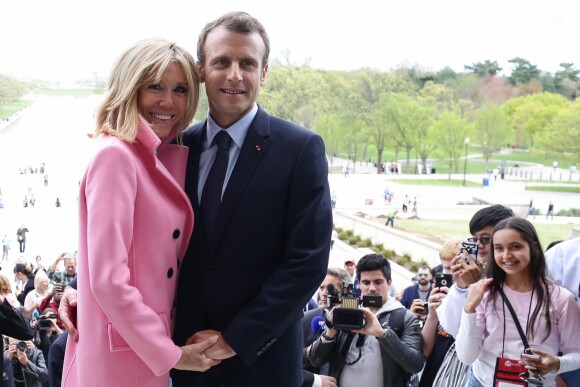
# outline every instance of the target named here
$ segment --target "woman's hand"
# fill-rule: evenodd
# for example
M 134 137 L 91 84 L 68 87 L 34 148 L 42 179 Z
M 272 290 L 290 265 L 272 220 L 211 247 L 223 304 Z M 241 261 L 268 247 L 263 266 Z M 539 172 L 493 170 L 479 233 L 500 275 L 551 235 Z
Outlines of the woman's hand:
M 538 349 L 532 349 L 533 354 L 541 356 L 538 360 L 525 357 L 521 358 L 520 364 L 536 368 L 536 371 L 530 369 L 530 372 L 534 373 L 543 377 L 549 373 L 556 373 L 560 368 L 560 359 L 556 356 L 551 355 L 545 352 Z
M 475 313 L 476 308 L 481 302 L 485 293 L 489 289 L 490 283 L 491 285 L 493 279 L 489 278 L 480 280 L 473 284 L 469 286 L 469 288 L 466 302 L 464 306 L 464 311 L 470 314 Z

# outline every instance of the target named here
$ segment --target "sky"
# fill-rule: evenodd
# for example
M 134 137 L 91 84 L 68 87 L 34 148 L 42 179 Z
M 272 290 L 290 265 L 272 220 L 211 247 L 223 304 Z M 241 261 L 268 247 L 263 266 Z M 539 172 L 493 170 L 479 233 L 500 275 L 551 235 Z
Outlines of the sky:
M 467 0 L 355 0 L 297 0 L 285 2 L 262 0 L 218 0 L 210 2 L 175 0 L 0 0 L 0 74 L 21 78 L 35 78 L 69 83 L 81 79 L 91 79 L 96 74 L 104 78 L 119 54 L 136 41 L 152 37 L 162 37 L 175 42 L 195 54 L 197 36 L 206 23 L 229 11 L 240 10 L 251 13 L 265 25 L 271 39 L 271 58 L 286 59 L 297 66 L 306 63 L 315 68 L 330 70 L 354 70 L 362 68 L 373 68 L 385 71 L 404 66 L 417 66 L 426 70 L 438 71 L 447 66 L 456 71 L 465 71 L 463 66 L 487 60 L 497 61 L 507 75 L 514 66 L 507 61 L 517 56 L 528 60 L 542 70 L 553 73 L 559 69 L 559 63 L 571 61 L 580 70 L 580 2 L 572 0 L 530 0 L 526 1 L 504 0 L 471 1 Z

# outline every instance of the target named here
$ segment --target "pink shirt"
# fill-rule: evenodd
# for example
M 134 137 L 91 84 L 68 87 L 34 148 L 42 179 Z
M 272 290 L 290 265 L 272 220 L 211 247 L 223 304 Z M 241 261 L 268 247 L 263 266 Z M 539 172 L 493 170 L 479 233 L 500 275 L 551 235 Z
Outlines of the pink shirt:
M 456 339 L 457 353 L 460 360 L 467 364 L 473 364 L 472 370 L 476 377 L 486 386 L 492 386 L 496 359 L 501 356 L 519 360 L 524 347 L 509 309 L 505 306 L 505 314 L 501 296 L 496 293 L 495 302 L 490 297 L 490 292 L 486 292 L 481 303 L 473 314 L 462 312 L 461 325 Z M 580 310 L 571 292 L 552 283 L 552 304 L 550 309 L 552 326 L 551 334 L 542 342 L 548 328 L 542 310 L 533 337 L 530 331 L 526 337 L 531 348 L 536 348 L 556 356 L 559 351 L 565 353 L 560 358 L 561 367 L 558 373 L 580 368 Z M 503 289 L 514 309 L 524 332 L 530 315 L 530 320 L 537 302 L 537 293 L 527 292 L 517 292 L 504 285 Z M 554 386 L 555 373 L 546 375 L 544 386 Z M 504 320 L 505 322 L 505 338 L 504 335 Z

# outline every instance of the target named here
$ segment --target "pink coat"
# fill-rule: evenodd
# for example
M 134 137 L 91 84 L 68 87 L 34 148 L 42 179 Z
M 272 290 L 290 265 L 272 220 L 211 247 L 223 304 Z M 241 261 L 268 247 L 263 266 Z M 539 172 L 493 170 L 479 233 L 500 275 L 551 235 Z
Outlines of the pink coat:
M 101 134 L 96 141 L 96 151 L 81 182 L 79 198 L 80 226 L 78 276 L 78 302 L 77 321 L 80 337 L 77 344 L 69 337 L 67 344 L 62 386 L 79 386 L 168 387 L 169 372 L 179 359 L 182 352 L 172 341 L 175 294 L 180 263 L 185 254 L 193 228 L 193 210 L 183 189 L 188 149 L 184 146 L 162 143 L 149 126 L 142 120 L 136 142 L 131 145 L 113 136 Z

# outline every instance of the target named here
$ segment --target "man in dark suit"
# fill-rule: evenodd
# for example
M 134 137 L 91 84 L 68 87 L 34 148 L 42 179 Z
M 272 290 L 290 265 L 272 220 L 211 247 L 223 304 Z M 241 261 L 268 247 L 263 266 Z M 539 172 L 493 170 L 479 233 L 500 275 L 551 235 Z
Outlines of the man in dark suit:
M 302 308 L 323 279 L 327 269 L 332 221 L 327 164 L 322 139 L 313 132 L 268 114 L 255 103 L 268 71 L 269 39 L 261 23 L 248 14 L 236 12 L 224 15 L 204 28 L 198 41 L 198 65 L 209 101 L 209 116 L 207 120 L 192 127 L 184 135 L 183 142 L 190 147 L 186 188 L 195 211 L 196 223 L 187 255 L 181 264 L 174 337 L 175 343 L 196 342 L 217 331 L 221 338 L 215 346 L 205 351 L 207 357 L 225 360 L 205 373 L 172 371 L 174 387 L 189 386 L 300 386 L 302 382 Z M 209 211 L 206 182 L 215 181 L 213 168 L 224 149 L 227 153 L 227 168 L 220 184 L 221 197 L 217 210 Z M 226 131 L 229 144 L 221 145 L 224 135 Z M 212 220 L 209 213 L 218 213 Z

